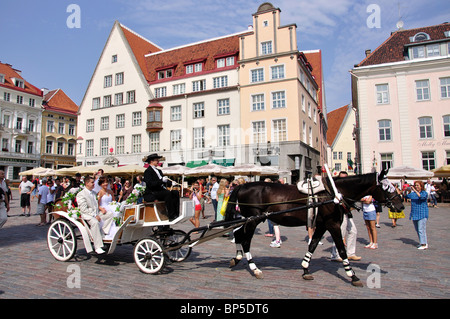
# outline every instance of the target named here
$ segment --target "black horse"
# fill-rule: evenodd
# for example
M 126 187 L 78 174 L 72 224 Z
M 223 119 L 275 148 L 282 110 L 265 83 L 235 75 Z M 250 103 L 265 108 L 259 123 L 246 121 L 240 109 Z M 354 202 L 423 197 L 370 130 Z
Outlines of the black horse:
M 262 182 L 254 182 L 240 185 L 232 191 L 227 207 L 225 220 L 234 220 L 238 214 L 249 219 L 247 223 L 234 231 L 237 254 L 230 262 L 230 267 L 234 267 L 245 255 L 250 268 L 257 278 L 262 278 L 262 271 L 257 268 L 250 253 L 251 240 L 258 224 L 267 218 L 279 225 L 291 227 L 308 225 L 308 209 L 294 209 L 308 204 L 308 195 L 300 192 L 296 186 Z M 302 266 L 304 271 L 303 278 L 307 280 L 313 279 L 308 270 L 311 257 L 324 233 L 329 230 L 341 258 L 347 275 L 352 278 L 352 284 L 356 286 L 363 286 L 353 271 L 349 263 L 340 228 L 344 213 L 349 213 L 349 208 L 366 195 L 372 195 L 374 199 L 397 211 L 402 211 L 404 207 L 400 196 L 396 193 L 395 189 L 385 176 L 387 172 L 383 171 L 380 175 L 376 173 L 333 178 L 336 187 L 342 197 L 338 205 L 333 201 L 336 195 L 332 190 L 332 186 L 328 178 L 323 178 L 326 190 L 314 194 L 323 205 L 318 207 L 318 212 L 315 218 L 316 229 L 303 261 Z M 289 212 L 270 214 L 266 213 L 285 211 Z M 239 207 L 239 212 L 236 211 L 236 202 Z

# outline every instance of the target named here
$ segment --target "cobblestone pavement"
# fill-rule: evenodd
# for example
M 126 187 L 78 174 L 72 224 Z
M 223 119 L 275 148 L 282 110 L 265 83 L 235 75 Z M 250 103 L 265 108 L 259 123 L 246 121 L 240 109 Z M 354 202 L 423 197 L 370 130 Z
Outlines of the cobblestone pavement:
M 357 253 L 363 260 L 350 263 L 364 284 L 362 288 L 352 287 L 340 263 L 330 261 L 331 237 L 327 232 L 313 256 L 310 269 L 315 277 L 313 281 L 303 281 L 300 263 L 307 249 L 307 233 L 304 227 L 291 228 L 281 227 L 283 245 L 279 248 L 268 247 L 271 240 L 263 235 L 268 230 L 267 223 L 260 224 L 252 244 L 253 259 L 264 274 L 264 279 L 257 279 L 249 273 L 246 260 L 232 270 L 228 269 L 229 260 L 235 255 L 235 246 L 227 238 L 219 237 L 194 247 L 190 257 L 182 263 L 170 263 L 162 274 L 154 275 L 142 274 L 133 261 L 133 247 L 129 245 L 119 246 L 113 254 L 101 258 L 85 253 L 82 242 L 78 240 L 78 251 L 74 259 L 68 262 L 59 262 L 53 258 L 47 248 L 46 237 L 48 226 L 38 227 L 39 216 L 22 217 L 18 199 L 18 192 L 13 190 L 14 198 L 8 221 L 0 231 L 0 299 L 30 298 L 34 299 L 73 298 L 91 299 L 100 298 L 172 298 L 210 299 L 229 298 L 243 299 L 254 298 L 270 299 L 337 298 L 450 298 L 450 274 L 450 207 L 448 203 L 437 208 L 430 208 L 430 216 L 427 226 L 430 249 L 423 251 L 416 249 L 419 239 L 409 218 L 409 204 L 405 211 L 407 218 L 399 220 L 397 228 L 392 228 L 385 207 L 381 217 L 381 226 L 378 230 L 379 250 L 364 249 L 368 236 L 362 218 L 362 213 L 355 213 L 354 217 L 358 230 Z M 78 268 L 80 276 L 80 287 L 73 287 L 69 278 L 74 272 Z M 200 224 L 204 225 L 212 220 L 212 205 L 208 204 L 206 210 L 207 219 L 202 219 Z M 174 228 L 188 230 L 193 227 L 188 221 Z M 36 213 L 36 199 L 32 204 L 32 214 Z

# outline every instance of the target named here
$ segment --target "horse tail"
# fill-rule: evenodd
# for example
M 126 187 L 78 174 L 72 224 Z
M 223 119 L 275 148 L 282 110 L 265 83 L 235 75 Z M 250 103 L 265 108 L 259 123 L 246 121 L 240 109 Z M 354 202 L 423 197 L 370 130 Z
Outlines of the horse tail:
M 237 205 L 238 192 L 239 192 L 241 185 L 237 185 L 233 190 L 229 198 L 226 210 L 225 217 L 225 221 L 230 221 L 234 219 L 237 213 L 236 207 Z

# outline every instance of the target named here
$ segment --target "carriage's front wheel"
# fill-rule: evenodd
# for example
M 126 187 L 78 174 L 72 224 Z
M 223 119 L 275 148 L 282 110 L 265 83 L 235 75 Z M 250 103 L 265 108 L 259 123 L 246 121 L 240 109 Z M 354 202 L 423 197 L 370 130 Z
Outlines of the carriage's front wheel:
M 134 249 L 134 259 L 136 264 L 141 271 L 148 274 L 155 274 L 161 271 L 165 267 L 166 259 L 161 245 L 156 239 L 152 238 L 144 238 L 139 241 L 136 245 Z
M 174 230 L 171 234 L 163 237 L 162 242 L 165 247 L 176 246 L 180 243 L 185 239 L 189 242 L 191 238 L 185 236 L 187 236 L 185 232 L 181 230 Z M 168 251 L 167 254 L 168 257 L 171 262 L 181 262 L 185 260 L 190 255 L 192 248 L 187 245 L 185 245 L 177 249 Z
M 62 219 L 56 219 L 51 225 L 48 230 L 47 239 L 48 247 L 50 251 L 54 258 L 60 261 L 67 261 L 71 259 L 74 255 L 77 249 L 77 242 L 74 230 L 70 222 Z

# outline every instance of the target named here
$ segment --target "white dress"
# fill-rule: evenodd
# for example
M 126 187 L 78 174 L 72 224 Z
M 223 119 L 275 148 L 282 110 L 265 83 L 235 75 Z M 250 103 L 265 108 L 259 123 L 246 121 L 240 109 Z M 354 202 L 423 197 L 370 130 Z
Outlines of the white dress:
M 118 217 L 120 214 L 120 212 L 116 210 L 117 206 L 117 204 L 116 203 L 112 203 L 112 195 L 108 193 L 104 195 L 103 195 L 100 200 L 100 207 L 106 208 L 107 212 L 112 212 L 114 216 L 114 217 Z M 110 227 L 109 232 L 105 235 L 104 239 L 111 239 L 111 241 L 119 228 L 116 224 L 117 223 L 113 222 Z

